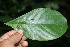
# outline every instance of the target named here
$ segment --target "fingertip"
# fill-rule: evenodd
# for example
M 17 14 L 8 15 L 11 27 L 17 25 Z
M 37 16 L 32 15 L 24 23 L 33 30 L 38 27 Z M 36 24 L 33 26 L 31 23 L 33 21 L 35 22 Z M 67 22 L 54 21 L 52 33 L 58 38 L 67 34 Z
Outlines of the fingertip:
M 23 34 L 23 30 L 19 29 L 21 30 L 18 30 L 18 33 Z
M 28 38 L 24 36 L 23 35 L 22 40 L 26 40 Z
M 28 46 L 28 42 L 26 41 L 24 41 L 20 44 L 25 47 Z

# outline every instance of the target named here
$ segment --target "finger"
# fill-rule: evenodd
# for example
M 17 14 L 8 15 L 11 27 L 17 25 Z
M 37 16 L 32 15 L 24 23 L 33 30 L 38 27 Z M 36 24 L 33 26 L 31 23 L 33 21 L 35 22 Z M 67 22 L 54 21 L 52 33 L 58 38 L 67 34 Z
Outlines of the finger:
M 9 38 L 9 36 L 6 32 L 2 37 L 1 35 L 0 42 L 4 40 L 5 39 Z
M 10 30 L 12 31 L 7 32 L 10 37 L 12 35 L 17 32 L 14 30 Z
M 28 42 L 26 41 L 24 41 L 20 44 L 24 47 L 27 47 L 28 46 Z
M 16 33 L 17 32 L 13 30 L 11 31 L 10 31 L 6 33 L 2 36 L 1 35 L 0 42 L 4 40 L 5 39 L 9 38 L 12 34 Z
M 19 32 L 17 32 L 14 34 L 9 38 L 7 40 L 10 44 L 14 45 L 20 41 L 22 37 L 21 33 L 22 35 L 23 33 L 22 29 L 21 31 L 20 29 Z

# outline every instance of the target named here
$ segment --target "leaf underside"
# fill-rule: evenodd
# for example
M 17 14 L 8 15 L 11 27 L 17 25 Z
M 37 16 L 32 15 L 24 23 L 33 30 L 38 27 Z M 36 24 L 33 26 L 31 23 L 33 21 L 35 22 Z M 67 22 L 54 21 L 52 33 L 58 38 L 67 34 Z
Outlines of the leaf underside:
M 49 8 L 37 8 L 39 9 L 35 9 L 17 18 L 11 21 L 6 23 L 6 25 L 10 26 L 11 27 L 15 30 L 19 30 L 20 29 L 24 30 L 24 36 L 26 36 L 28 38 L 33 40 L 44 41 L 56 39 L 60 37 L 66 32 L 67 28 L 67 21 L 65 17 L 60 13 L 58 11 L 52 10 Z

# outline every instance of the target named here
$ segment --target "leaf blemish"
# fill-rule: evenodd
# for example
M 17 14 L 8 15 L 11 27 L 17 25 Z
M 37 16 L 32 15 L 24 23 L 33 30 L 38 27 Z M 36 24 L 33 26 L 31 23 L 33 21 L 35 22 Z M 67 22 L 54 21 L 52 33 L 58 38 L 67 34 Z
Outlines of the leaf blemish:
M 30 19 L 33 20 L 35 19 Z

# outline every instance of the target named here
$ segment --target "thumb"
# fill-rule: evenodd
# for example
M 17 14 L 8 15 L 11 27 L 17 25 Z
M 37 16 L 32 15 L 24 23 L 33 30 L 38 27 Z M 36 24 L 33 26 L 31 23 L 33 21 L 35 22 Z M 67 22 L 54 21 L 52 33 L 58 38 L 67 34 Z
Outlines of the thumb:
M 9 38 L 7 39 L 9 43 L 10 44 L 14 45 L 20 41 L 22 37 L 23 31 L 22 30 L 18 30 L 18 32 L 17 32 Z

